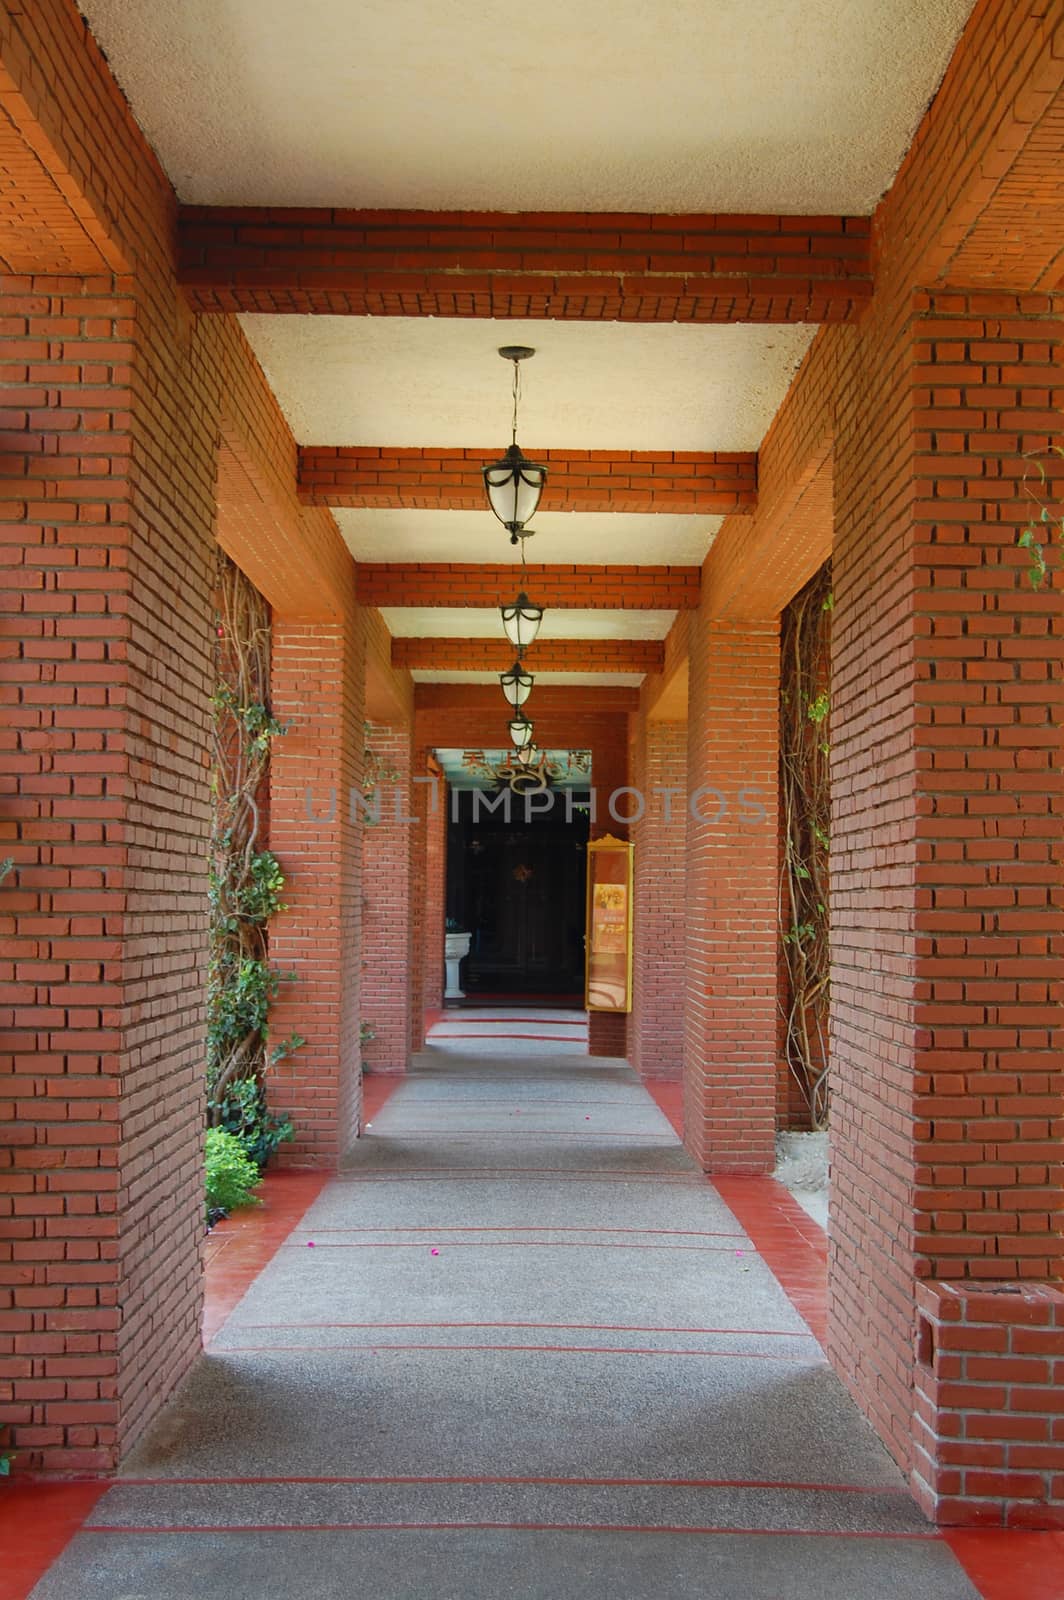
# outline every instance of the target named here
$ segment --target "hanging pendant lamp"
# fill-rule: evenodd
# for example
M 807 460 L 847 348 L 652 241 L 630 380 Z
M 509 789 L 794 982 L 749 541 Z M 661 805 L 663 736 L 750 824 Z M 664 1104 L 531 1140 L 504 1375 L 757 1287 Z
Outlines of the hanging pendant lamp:
M 534 726 L 523 711 L 519 711 L 511 720 L 508 725 L 508 729 L 512 743 L 516 751 L 521 751 L 531 744 L 533 736 Z
M 521 346 L 506 346 L 499 349 L 500 356 L 514 364 L 513 386 L 512 443 L 500 459 L 481 469 L 490 506 L 495 515 L 509 531 L 511 545 L 532 534 L 526 526 L 537 510 L 548 468 L 525 457 L 516 441 L 518 406 L 520 388 L 519 363 L 535 354 L 534 348 Z
M 532 644 L 539 630 L 544 613 L 543 608 L 534 605 L 530 602 L 526 593 L 522 590 L 512 605 L 499 607 L 505 633 L 516 648 L 519 656 Z
M 534 684 L 534 676 L 523 669 L 519 660 L 515 660 L 510 670 L 500 675 L 500 685 L 509 703 L 516 708 L 520 707 L 527 698 Z

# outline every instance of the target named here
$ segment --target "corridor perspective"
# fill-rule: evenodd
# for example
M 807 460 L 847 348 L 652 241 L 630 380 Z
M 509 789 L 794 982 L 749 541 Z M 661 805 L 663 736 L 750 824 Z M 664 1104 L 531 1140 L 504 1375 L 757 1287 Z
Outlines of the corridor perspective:
M 486 1030 L 468 1054 L 465 1039 L 430 1045 L 373 1118 L 370 1130 L 221 1328 L 191 1380 L 127 1461 L 61 1559 L 33 1591 L 33 1600 L 260 1600 L 345 1600 L 355 1592 L 381 1600 L 649 1600 L 976 1600 L 978 1591 L 914 1504 L 902 1477 L 827 1365 L 821 1348 L 732 1212 L 688 1158 L 669 1122 L 626 1064 L 528 1040 L 498 1054 Z
M 540 0 L 529 10 L 419 0 L 0 0 L 0 1600 L 926 1600 L 1064 1600 L 1064 0 Z M 807 1213 L 784 1187 L 807 1160 L 822 1184 Z

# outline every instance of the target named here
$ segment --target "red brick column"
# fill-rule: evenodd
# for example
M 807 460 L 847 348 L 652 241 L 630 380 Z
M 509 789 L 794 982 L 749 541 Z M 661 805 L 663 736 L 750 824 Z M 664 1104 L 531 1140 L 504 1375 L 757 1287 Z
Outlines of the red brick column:
M 423 1007 L 426 1012 L 440 1010 L 443 1004 L 445 968 L 446 896 L 446 860 L 447 826 L 451 790 L 441 778 L 438 785 L 438 804 L 435 810 L 430 809 L 426 821 L 423 943 Z
M 0 890 L 5 962 L 0 1014 L 6 1067 L 0 1130 L 3 1243 L 0 1247 L 0 1346 L 7 1427 L 20 1469 L 109 1470 L 189 1368 L 200 1348 L 203 1203 L 204 959 L 207 915 L 208 741 L 214 444 L 170 320 L 163 336 L 147 303 L 114 293 L 113 280 L 7 278 L 0 287 L 5 428 L 0 471 L 7 576 L 1 853 L 16 863 Z
M 693 1157 L 709 1172 L 758 1174 L 774 1166 L 778 832 L 777 825 L 778 679 L 778 621 L 727 623 L 697 616 L 691 628 L 687 784 L 688 788 L 686 942 L 687 989 L 684 1028 L 685 1141 Z
M 428 746 L 416 748 L 412 765 L 412 814 L 417 818 L 413 828 L 410 889 L 411 941 L 410 1029 L 412 1050 L 419 1050 L 425 1042 L 425 1010 L 442 1006 L 445 920 L 445 877 L 447 790 Z M 438 972 L 430 969 L 430 948 L 438 954 Z
M 633 1007 L 629 1027 L 630 1062 L 642 1076 L 681 1080 L 682 1072 L 685 968 L 685 896 L 687 801 L 687 724 L 651 721 L 640 715 L 637 728 L 633 782 L 643 799 L 644 813 L 630 828 L 634 846 L 635 935 L 633 970 Z
M 411 734 L 408 728 L 371 723 L 367 742 L 382 775 L 378 787 L 380 819 L 365 821 L 363 836 L 363 947 L 361 1017 L 373 1029 L 374 1037 L 363 1049 L 363 1060 L 378 1072 L 403 1072 L 410 1054 L 412 926 L 411 914 L 412 868 L 416 829 L 411 794 Z
M 1043 1285 L 1060 1274 L 1063 957 L 1061 873 L 1064 815 L 1061 757 L 1061 605 L 1059 592 L 1032 593 L 1015 539 L 1026 514 L 1022 453 L 1060 436 L 1063 328 L 1046 296 L 954 291 L 912 297 L 904 326 L 861 367 L 862 384 L 839 413 L 833 661 L 833 1174 L 829 1341 L 836 1366 L 912 1478 L 926 1509 L 941 1521 L 1060 1522 L 1064 1505 L 1064 1449 L 1060 1392 L 1042 1384 L 1028 1359 L 1053 1355 L 1050 1300 L 1034 1318 L 1025 1284 Z M 1031 1322 L 1046 1326 L 1047 1343 L 1029 1343 Z
M 328 623 L 275 618 L 272 661 L 274 714 L 290 730 L 274 744 L 271 763 L 271 845 L 285 873 L 284 911 L 271 923 L 270 958 L 276 970 L 295 973 L 295 982 L 284 983 L 270 1018 L 274 1041 L 298 1031 L 307 1041 L 272 1069 L 270 1095 L 273 1106 L 290 1114 L 297 1130 L 295 1144 L 281 1147 L 286 1160 L 298 1165 L 333 1166 L 357 1136 L 360 1111 L 361 1059 L 359 1043 L 361 811 L 364 671 L 360 613 L 353 606 L 346 622 Z
M 606 731 L 592 742 L 592 783 L 595 802 L 595 813 L 590 826 L 590 839 L 610 834 L 616 838 L 627 839 L 629 835 L 629 817 L 638 809 L 633 795 L 620 793 L 629 783 L 628 716 L 611 718 Z M 625 1059 L 628 1053 L 629 1014 L 591 1011 L 588 1018 L 588 1052 L 591 1056 Z

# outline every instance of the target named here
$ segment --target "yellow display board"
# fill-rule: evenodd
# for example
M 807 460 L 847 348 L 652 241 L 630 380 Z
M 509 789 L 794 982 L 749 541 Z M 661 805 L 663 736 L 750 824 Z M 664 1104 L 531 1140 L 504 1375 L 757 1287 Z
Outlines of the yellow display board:
M 608 835 L 589 843 L 587 850 L 587 913 L 585 1003 L 588 1011 L 627 1012 L 631 1010 L 633 920 L 633 845 Z

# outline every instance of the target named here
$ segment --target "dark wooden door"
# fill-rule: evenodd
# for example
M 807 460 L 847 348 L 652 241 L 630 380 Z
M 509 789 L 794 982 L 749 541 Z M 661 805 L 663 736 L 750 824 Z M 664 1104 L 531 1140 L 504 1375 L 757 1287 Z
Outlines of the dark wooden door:
M 473 935 L 469 956 L 463 966 L 463 986 L 468 993 L 538 993 L 576 994 L 582 991 L 587 821 L 578 812 L 571 823 L 514 819 L 510 824 L 481 817 L 472 823 L 467 816 L 451 828 L 448 856 L 448 913 Z

